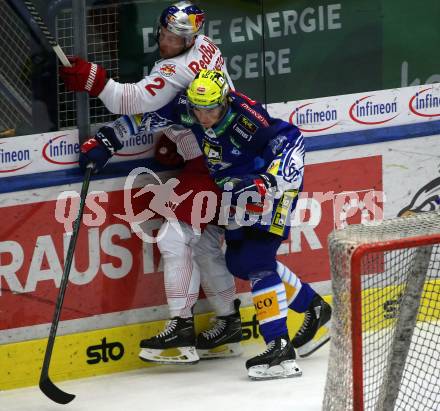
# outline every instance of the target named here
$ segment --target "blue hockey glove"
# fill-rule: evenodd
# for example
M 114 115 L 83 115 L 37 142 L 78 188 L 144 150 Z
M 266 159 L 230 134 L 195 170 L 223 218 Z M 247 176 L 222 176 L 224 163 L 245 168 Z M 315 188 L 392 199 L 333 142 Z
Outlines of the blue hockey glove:
M 89 163 L 94 163 L 94 172 L 97 173 L 101 171 L 116 151 L 120 150 L 123 146 L 116 136 L 116 135 L 112 127 L 104 126 L 97 132 L 95 136 L 87 140 L 82 144 L 80 150 L 79 165 L 83 173 Z
M 232 204 L 236 205 L 241 194 L 246 193 L 255 193 L 259 194 L 261 201 L 255 202 L 251 202 L 251 200 L 246 204 L 245 208 L 249 213 L 258 214 L 262 214 L 264 211 L 264 201 L 266 196 L 271 194 L 276 191 L 277 183 L 274 175 L 268 173 L 249 175 L 242 176 L 241 178 L 233 178 L 225 185 L 225 189 L 228 189 L 227 185 L 232 184 Z

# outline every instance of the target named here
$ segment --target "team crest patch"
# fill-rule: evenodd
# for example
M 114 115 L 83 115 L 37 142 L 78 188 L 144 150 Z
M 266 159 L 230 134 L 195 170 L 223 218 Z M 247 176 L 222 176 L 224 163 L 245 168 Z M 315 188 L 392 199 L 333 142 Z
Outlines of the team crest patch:
M 159 70 L 162 75 L 166 77 L 170 77 L 174 75 L 176 72 L 176 65 L 174 64 L 166 63 L 161 66 Z
M 267 171 L 268 173 L 276 176 L 278 173 L 278 171 L 280 166 L 281 160 L 279 159 L 273 160 L 269 167 Z
M 211 144 L 205 140 L 203 142 L 203 151 L 208 160 L 209 163 L 214 163 L 221 162 L 222 160 L 222 147 L 218 145 Z

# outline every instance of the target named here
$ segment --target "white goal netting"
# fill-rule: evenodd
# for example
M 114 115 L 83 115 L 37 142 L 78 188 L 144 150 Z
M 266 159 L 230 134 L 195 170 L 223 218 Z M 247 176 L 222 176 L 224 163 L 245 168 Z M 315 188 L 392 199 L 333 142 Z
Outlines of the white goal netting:
M 344 411 L 349 410 L 394 410 L 417 411 L 426 410 L 439 411 L 440 404 L 440 213 L 422 213 L 413 217 L 388 220 L 374 226 L 355 225 L 332 233 L 329 239 L 329 248 L 331 263 L 334 313 L 329 365 L 323 406 L 324 410 Z

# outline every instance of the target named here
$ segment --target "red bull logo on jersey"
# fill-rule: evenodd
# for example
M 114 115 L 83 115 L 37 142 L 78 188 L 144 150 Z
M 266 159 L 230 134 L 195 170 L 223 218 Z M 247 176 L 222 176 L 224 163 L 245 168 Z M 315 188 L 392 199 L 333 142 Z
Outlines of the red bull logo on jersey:
M 337 109 L 329 108 L 327 103 L 306 103 L 294 109 L 289 118 L 289 122 L 295 125 L 303 132 L 321 132 L 335 127 L 339 122 Z
M 71 141 L 72 139 L 71 135 L 67 134 L 64 134 L 50 139 L 42 148 L 42 156 L 44 160 L 52 164 L 59 165 L 68 165 L 77 164 L 80 150 L 80 146 L 79 142 L 75 141 Z
M 28 166 L 32 163 L 31 157 L 29 149 L 14 149 L 9 145 L 5 144 L 7 143 L 0 142 L 0 173 L 12 173 L 22 169 Z
M 166 77 L 170 77 L 176 74 L 176 65 L 167 63 L 168 64 L 163 64 L 159 69 L 161 74 Z
M 207 69 L 217 51 L 218 51 L 218 47 L 207 37 L 203 37 L 204 43 L 197 48 L 201 56 L 200 60 L 192 60 L 188 65 L 189 69 L 196 75 L 201 69 Z M 216 63 L 216 69 L 218 64 Z
M 399 115 L 397 102 L 395 96 L 393 101 L 384 102 L 375 100 L 374 95 L 368 95 L 358 99 L 350 106 L 349 113 L 350 118 L 357 123 L 365 125 L 377 125 L 384 124 L 394 119 Z
M 412 113 L 417 116 L 422 117 L 440 117 L 440 92 L 438 88 L 434 89 L 434 87 L 429 87 L 415 93 L 411 98 L 409 102 L 409 108 Z

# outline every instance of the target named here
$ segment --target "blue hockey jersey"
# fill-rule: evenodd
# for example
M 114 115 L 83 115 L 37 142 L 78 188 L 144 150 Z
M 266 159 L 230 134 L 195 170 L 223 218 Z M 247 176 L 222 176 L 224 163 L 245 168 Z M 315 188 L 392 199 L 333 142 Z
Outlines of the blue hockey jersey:
M 272 118 L 260 104 L 237 92 L 230 92 L 231 103 L 228 111 L 220 122 L 213 128 L 205 129 L 190 116 L 187 111 L 187 98 L 185 94 L 178 95 L 174 100 L 157 112 L 161 116 L 192 130 L 205 156 L 207 165 L 211 175 L 220 186 L 227 177 L 237 177 L 248 174 L 254 174 L 265 172 L 274 159 L 288 146 L 292 147 L 296 146 L 298 150 L 304 152 L 303 139 L 300 131 L 297 127 L 282 120 Z

